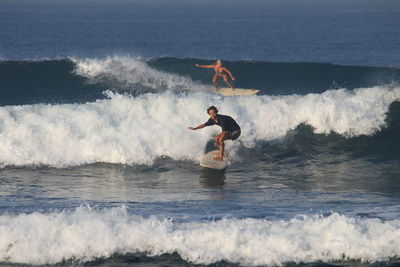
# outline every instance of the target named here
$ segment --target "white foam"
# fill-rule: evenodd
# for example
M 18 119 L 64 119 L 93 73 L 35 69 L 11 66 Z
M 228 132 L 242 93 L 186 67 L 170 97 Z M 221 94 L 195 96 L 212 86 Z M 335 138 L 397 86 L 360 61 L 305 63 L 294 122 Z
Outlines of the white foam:
M 327 217 L 319 216 L 299 216 L 290 220 L 274 221 L 259 219 L 223 219 L 218 221 L 200 222 L 177 222 L 159 219 L 155 217 L 146 218 L 128 214 L 124 207 L 99 210 L 94 210 L 89 207 L 80 207 L 73 211 L 65 212 L 21 214 L 16 216 L 4 215 L 0 216 L 0 262 L 32 264 L 52 264 L 71 259 L 83 261 L 92 260 L 99 257 L 109 257 L 116 253 L 120 254 L 141 252 L 151 256 L 176 252 L 185 260 L 198 264 L 209 264 L 223 260 L 244 265 L 280 265 L 286 262 L 306 262 L 343 260 L 352 259 L 371 262 L 383 260 L 400 255 L 400 220 L 395 220 L 383 222 L 377 219 L 359 219 L 346 217 L 335 213 Z
M 151 89 L 156 92 L 165 90 L 178 91 L 210 91 L 211 86 L 205 86 L 198 83 L 194 82 L 189 78 L 156 70 L 147 65 L 145 62 L 137 58 L 117 56 L 113 56 L 100 59 L 92 58 L 81 59 L 73 58 L 71 59 L 76 65 L 75 73 L 88 78 L 93 81 L 108 79 L 119 82 L 124 85 L 124 88 L 140 88 L 140 85 Z
M 284 137 L 286 133 L 303 123 L 311 125 L 316 133 L 327 134 L 333 131 L 346 136 L 371 135 L 385 125 L 385 115 L 391 102 L 400 97 L 400 88 L 391 88 L 375 87 L 352 91 L 342 90 L 333 90 L 318 94 L 282 96 L 261 96 L 227 97 L 207 93 L 184 94 L 175 94 L 168 92 L 157 94 L 147 94 L 135 97 L 107 92 L 109 99 L 83 104 L 7 106 L 0 108 L 0 161 L 2 165 L 17 165 L 17 166 L 42 164 L 59 167 L 101 162 L 129 164 L 152 164 L 155 159 L 162 157 L 169 157 L 175 160 L 190 160 L 196 162 L 203 153 L 207 141 L 221 129 L 215 126 L 191 132 L 186 127 L 199 125 L 207 120 L 206 108 L 210 105 L 216 105 L 222 114 L 228 114 L 237 120 L 242 129 L 241 141 L 244 146 L 251 147 L 260 141 L 270 141 Z M 228 148 L 232 151 L 239 146 L 239 142 L 227 142 Z

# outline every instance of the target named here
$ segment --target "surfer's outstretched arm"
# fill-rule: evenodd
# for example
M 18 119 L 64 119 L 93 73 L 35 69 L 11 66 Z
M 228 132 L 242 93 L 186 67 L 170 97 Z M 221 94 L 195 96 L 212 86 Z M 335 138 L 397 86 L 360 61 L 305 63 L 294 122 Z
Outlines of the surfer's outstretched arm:
M 195 130 L 200 129 L 205 127 L 205 124 L 202 124 L 196 127 L 188 127 L 189 130 Z
M 195 64 L 196 67 L 203 68 L 214 68 L 214 65 L 203 65 Z

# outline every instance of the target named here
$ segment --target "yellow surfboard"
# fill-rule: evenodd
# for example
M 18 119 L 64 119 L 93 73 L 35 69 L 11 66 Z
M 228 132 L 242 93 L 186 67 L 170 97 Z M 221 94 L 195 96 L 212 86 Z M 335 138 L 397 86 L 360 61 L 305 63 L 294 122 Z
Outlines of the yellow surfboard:
M 220 88 L 215 91 L 219 94 L 221 94 L 227 96 L 244 95 L 252 95 L 256 94 L 261 90 L 253 89 L 248 89 L 238 88 L 234 89 L 230 88 Z

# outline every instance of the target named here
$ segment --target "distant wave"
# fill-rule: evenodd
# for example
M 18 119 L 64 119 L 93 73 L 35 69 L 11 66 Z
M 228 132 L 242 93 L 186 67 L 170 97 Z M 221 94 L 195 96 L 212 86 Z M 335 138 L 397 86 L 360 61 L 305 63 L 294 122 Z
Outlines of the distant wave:
M 89 207 L 80 207 L 74 210 L 48 213 L 37 213 L 0 216 L 0 262 L 7 263 L 36 264 L 52 264 L 70 260 L 82 262 L 130 253 L 143 253 L 149 256 L 153 256 L 176 252 L 186 261 L 197 264 L 208 264 L 224 261 L 246 265 L 280 265 L 291 262 L 302 263 L 321 261 L 357 260 L 373 262 L 400 256 L 400 220 L 382 221 L 378 219 L 367 219 L 351 218 L 335 213 L 328 216 L 298 216 L 289 220 L 271 221 L 263 219 L 226 219 L 204 222 L 181 222 L 153 217 L 147 218 L 128 214 L 124 207 L 96 210 Z
M 145 61 L 137 58 L 118 56 L 111 56 L 103 58 L 75 58 L 55 60 L 25 61 L 0 61 L 0 91 L 1 95 L 0 106 L 40 103 L 83 103 L 105 98 L 102 92 L 109 89 L 121 93 L 128 93 L 135 96 L 150 92 L 155 93 L 170 91 L 178 93 L 183 92 L 212 92 L 211 79 L 213 74 L 212 70 L 195 68 L 194 63 L 209 64 L 213 61 L 198 59 L 183 59 L 164 57 Z M 400 69 L 376 67 L 353 67 L 314 63 L 277 63 L 250 61 L 225 62 L 236 77 L 236 87 L 261 89 L 260 94 L 281 95 L 321 93 L 327 90 L 344 88 L 348 89 L 363 88 L 378 86 L 396 85 L 400 80 Z
M 395 68 L 375 67 L 348 66 L 319 63 L 287 63 L 256 61 L 248 60 L 250 61 L 224 61 L 224 64 L 232 71 L 236 78 L 235 86 L 241 88 L 253 88 L 261 90 L 261 94 L 276 95 L 304 94 L 313 93 L 321 93 L 327 90 L 344 88 L 348 89 L 363 88 L 393 84 L 397 84 L 400 80 L 400 69 Z M 196 63 L 203 64 L 211 64 L 215 62 L 211 60 L 193 59 L 180 59 L 169 57 L 162 57 L 148 61 L 148 65 L 156 69 L 190 77 L 195 80 L 209 85 L 212 75 L 212 70 L 198 69 L 192 66 Z
M 58 167 L 71 166 L 101 162 L 128 164 L 152 164 L 156 158 L 169 157 L 175 160 L 188 160 L 196 162 L 203 153 L 205 145 L 212 135 L 221 130 L 216 126 L 193 132 L 186 128 L 205 122 L 208 118 L 205 109 L 212 104 L 217 106 L 222 114 L 228 114 L 234 117 L 242 127 L 242 135 L 239 142 L 227 142 L 232 154 L 241 145 L 252 148 L 260 141 L 280 140 L 290 131 L 302 124 L 310 125 L 315 134 L 329 134 L 333 132 L 346 137 L 353 137 L 363 135 L 372 135 L 386 126 L 386 117 L 390 104 L 400 98 L 400 88 L 378 87 L 352 90 L 330 90 L 320 94 L 277 96 L 267 96 L 227 97 L 206 93 L 176 94 L 169 92 L 154 94 L 146 94 L 135 97 L 129 95 L 106 92 L 108 99 L 82 104 L 8 106 L 0 108 L 0 165 L 5 166 L 47 165 Z
M 102 81 L 121 89 L 136 88 L 132 91 L 152 92 L 156 92 L 168 90 L 181 92 L 210 91 L 210 88 L 194 82 L 188 77 L 173 74 L 163 71 L 157 70 L 149 66 L 146 62 L 136 59 L 115 56 L 102 59 L 71 59 L 76 64 L 75 73 L 84 77 L 88 78 L 93 82 L 98 81 Z

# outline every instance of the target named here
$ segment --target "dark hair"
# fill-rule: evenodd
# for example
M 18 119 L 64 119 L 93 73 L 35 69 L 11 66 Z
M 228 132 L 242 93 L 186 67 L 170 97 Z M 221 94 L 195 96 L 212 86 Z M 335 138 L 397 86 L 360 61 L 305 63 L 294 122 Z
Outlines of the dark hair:
M 216 114 L 217 112 L 218 114 L 218 110 L 215 106 L 211 106 L 207 109 L 207 113 L 208 115 L 210 110 L 214 110 Z

